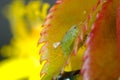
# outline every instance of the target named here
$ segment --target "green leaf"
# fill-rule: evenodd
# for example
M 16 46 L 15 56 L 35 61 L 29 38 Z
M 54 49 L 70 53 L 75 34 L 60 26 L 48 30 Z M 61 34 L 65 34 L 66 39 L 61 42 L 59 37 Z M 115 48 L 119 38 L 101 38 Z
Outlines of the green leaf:
M 53 44 L 62 40 L 67 31 L 71 28 L 70 27 L 76 24 L 79 24 L 80 22 L 84 22 L 87 17 L 91 11 L 94 6 L 95 6 L 98 1 L 99 0 L 63 0 L 57 0 L 57 2 L 50 10 L 50 12 L 47 17 L 46 20 L 43 25 L 44 28 L 42 32 L 40 33 L 42 34 L 40 42 L 45 42 L 45 44 L 40 51 L 41 53 L 41 61 L 47 60 L 47 62 L 42 69 L 41 73 L 46 73 L 46 75 L 41 79 L 44 80 L 52 80 L 52 78 L 59 74 L 61 70 L 65 65 L 66 62 L 68 58 L 66 57 L 65 56 L 62 48 L 60 47 L 59 47 L 56 49 L 54 49 Z M 78 65 L 76 66 L 81 66 L 79 65 Z M 89 3 L 91 4 L 88 4 Z M 78 67 L 77 68 L 78 70 Z

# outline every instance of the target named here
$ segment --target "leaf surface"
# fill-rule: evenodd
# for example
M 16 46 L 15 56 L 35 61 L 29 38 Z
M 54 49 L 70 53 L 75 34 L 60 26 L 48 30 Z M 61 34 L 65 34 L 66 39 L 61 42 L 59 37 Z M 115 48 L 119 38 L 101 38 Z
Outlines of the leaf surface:
M 120 35 L 119 37 L 120 31 L 120 0 L 119 3 L 117 10 L 117 20 L 116 18 L 117 22 L 117 30 L 118 42 L 119 52 L 120 50 Z M 120 54 L 119 53 L 119 55 L 120 55 Z
M 55 5 L 51 8 L 49 13 L 46 19 L 46 20 L 43 25 L 44 28 L 42 32 L 41 33 L 41 38 L 39 42 L 40 43 L 44 42 L 45 44 L 41 49 L 40 51 L 41 55 L 41 61 L 47 60 L 45 61 L 47 61 L 43 68 L 41 73 L 46 73 L 46 75 L 41 79 L 44 80 L 50 80 L 54 77 L 52 76 L 56 76 L 64 66 L 68 57 L 65 57 L 63 53 L 64 53 L 61 47 L 59 47 L 56 49 L 54 49 L 53 45 L 54 43 L 62 41 L 63 38 L 66 33 L 70 28 L 72 26 L 81 23 L 83 23 L 92 9 L 98 1 L 99 0 L 57 0 Z M 80 65 L 78 65 L 74 68 L 77 69 L 78 69 Z M 89 3 L 91 4 L 88 4 Z
M 97 14 L 98 16 L 94 24 L 93 28 L 91 32 L 87 38 L 86 44 L 87 48 L 85 52 L 84 59 L 84 63 L 82 69 L 83 80 L 118 80 L 119 76 L 120 76 L 119 67 L 119 62 L 118 49 L 117 44 L 116 23 L 116 19 L 118 3 L 119 0 L 108 0 L 103 4 L 102 8 L 98 14 Z

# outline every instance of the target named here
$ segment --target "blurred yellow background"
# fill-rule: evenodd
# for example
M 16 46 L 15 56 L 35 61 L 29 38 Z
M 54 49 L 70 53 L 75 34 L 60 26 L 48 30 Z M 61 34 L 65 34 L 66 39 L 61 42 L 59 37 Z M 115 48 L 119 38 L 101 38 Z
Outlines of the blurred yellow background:
M 2 61 L 0 61 L 0 80 L 40 80 L 40 72 L 41 68 L 44 64 L 44 61 L 40 66 L 39 58 L 40 60 L 40 56 L 39 51 L 42 44 L 41 45 L 37 45 L 37 43 L 40 37 L 40 31 L 42 30 L 41 26 L 47 14 L 48 8 L 51 6 L 47 3 L 43 3 L 42 1 L 34 0 L 29 1 L 28 4 L 23 4 L 25 3 L 24 0 L 13 0 L 10 4 L 5 7 L 4 7 L 3 11 L 7 19 L 9 20 L 13 37 L 10 41 L 10 44 L 8 45 L 4 45 L 0 50 L 0 52 L 3 57 L 7 57 L 7 59 Z

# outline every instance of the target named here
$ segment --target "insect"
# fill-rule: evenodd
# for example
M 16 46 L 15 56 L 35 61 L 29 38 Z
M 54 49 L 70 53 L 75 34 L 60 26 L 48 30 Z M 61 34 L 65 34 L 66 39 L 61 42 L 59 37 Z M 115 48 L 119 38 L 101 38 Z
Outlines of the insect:
M 58 46 L 61 45 L 63 51 L 65 56 L 68 56 L 72 51 L 75 44 L 76 39 L 78 36 L 79 35 L 79 29 L 77 25 L 75 25 L 68 30 L 68 32 L 66 32 L 65 36 L 63 37 L 63 39 L 61 40 L 61 42 L 57 42 L 53 44 L 53 46 L 54 48 L 57 48 Z M 80 43 L 77 41 L 77 43 Z M 77 39 L 78 40 L 78 39 Z
M 68 55 L 72 52 L 75 40 L 77 37 L 79 33 L 79 29 L 77 25 L 75 25 L 71 28 L 70 29 L 66 34 L 62 40 L 61 43 L 62 49 L 64 53 L 64 55 Z

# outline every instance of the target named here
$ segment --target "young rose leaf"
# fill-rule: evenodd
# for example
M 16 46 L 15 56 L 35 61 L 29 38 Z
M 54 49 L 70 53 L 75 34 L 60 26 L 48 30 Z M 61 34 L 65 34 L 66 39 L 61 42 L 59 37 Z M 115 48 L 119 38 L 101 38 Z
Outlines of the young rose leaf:
M 116 24 L 116 19 L 118 3 L 119 0 L 107 0 L 102 6 L 102 8 L 98 14 L 94 24 L 93 29 L 89 35 L 87 39 L 87 40 L 86 44 L 87 48 L 85 52 L 84 59 L 84 63 L 82 69 L 83 80 L 118 80 L 119 76 L 120 76 L 119 65 L 118 47 L 117 46 Z
M 59 47 L 56 49 L 54 49 L 53 44 L 62 40 L 62 39 L 66 33 L 70 28 L 72 26 L 81 22 L 84 22 L 87 17 L 92 9 L 98 1 L 96 0 L 57 0 L 56 4 L 51 8 L 49 13 L 46 19 L 46 20 L 43 25 L 44 28 L 42 32 L 41 33 L 41 41 L 40 39 L 39 43 L 45 42 L 45 45 L 41 48 L 40 53 L 41 51 L 41 61 L 47 60 L 45 61 L 47 61 L 42 70 L 41 73 L 46 73 L 42 80 L 50 80 L 55 76 L 59 74 L 61 69 L 63 68 L 66 62 L 67 58 L 67 57 L 64 56 L 64 53 L 61 47 Z M 74 68 L 77 69 L 78 69 L 80 65 L 78 65 Z M 91 4 L 88 4 L 89 3 Z
M 118 56 L 119 56 L 119 62 L 120 62 L 120 1 L 119 1 L 118 8 L 117 8 L 117 19 L 116 20 L 118 21 L 116 22 L 117 23 L 117 37 L 118 37 L 118 40 L 117 41 L 118 41 Z M 120 66 L 120 63 L 119 63 L 119 66 Z M 120 68 L 120 67 L 119 67 Z M 120 71 L 120 70 L 119 71 Z
M 79 34 L 75 41 L 73 49 L 73 54 L 74 52 L 75 56 L 71 55 L 70 57 L 70 61 L 71 69 L 74 70 L 81 69 L 83 62 L 82 58 L 85 50 L 86 48 L 86 46 L 84 45 L 88 35 L 93 27 L 93 23 L 94 23 L 97 17 L 97 13 L 101 10 L 102 6 L 105 1 L 106 0 L 99 0 L 97 4 L 95 5 L 97 6 L 94 6 L 92 11 L 89 15 L 88 18 L 87 18 L 82 26 L 80 26 L 79 33 Z M 78 62 L 79 62 L 79 65 L 75 63 Z

